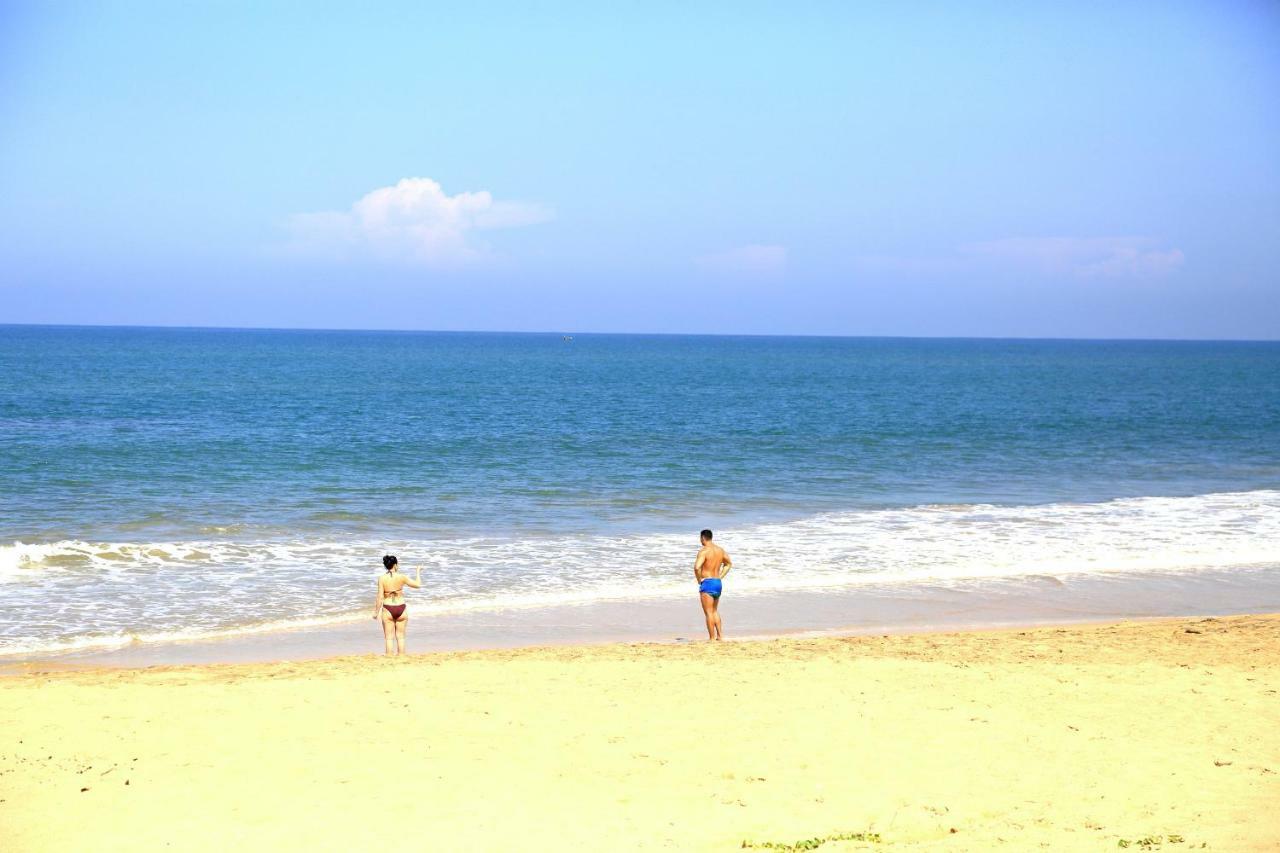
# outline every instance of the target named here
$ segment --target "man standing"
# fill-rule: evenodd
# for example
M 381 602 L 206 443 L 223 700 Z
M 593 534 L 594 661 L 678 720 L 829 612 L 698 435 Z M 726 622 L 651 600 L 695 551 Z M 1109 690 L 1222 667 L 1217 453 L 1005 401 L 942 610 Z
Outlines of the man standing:
M 732 561 L 726 552 L 713 542 L 713 532 L 705 528 L 700 534 L 701 547 L 697 555 L 694 568 L 695 577 L 699 584 L 700 599 L 704 612 L 710 641 L 722 640 L 722 624 L 718 609 L 718 602 L 722 593 L 722 580 L 732 567 Z

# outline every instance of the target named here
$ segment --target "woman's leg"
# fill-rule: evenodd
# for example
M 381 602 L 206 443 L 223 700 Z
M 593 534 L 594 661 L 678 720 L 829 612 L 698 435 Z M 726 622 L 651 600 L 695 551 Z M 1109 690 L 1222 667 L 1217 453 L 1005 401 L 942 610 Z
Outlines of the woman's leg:
M 700 593 L 700 598 L 703 610 L 709 637 L 709 640 L 716 640 L 716 619 L 715 606 L 716 600 L 710 595 L 706 593 Z
M 396 631 L 395 624 L 387 611 L 383 610 L 381 618 L 381 622 L 384 634 L 385 652 L 388 655 L 394 655 L 395 651 Z
M 406 613 L 400 620 L 395 623 L 395 632 L 398 649 L 399 654 L 406 654 L 406 636 L 408 615 Z

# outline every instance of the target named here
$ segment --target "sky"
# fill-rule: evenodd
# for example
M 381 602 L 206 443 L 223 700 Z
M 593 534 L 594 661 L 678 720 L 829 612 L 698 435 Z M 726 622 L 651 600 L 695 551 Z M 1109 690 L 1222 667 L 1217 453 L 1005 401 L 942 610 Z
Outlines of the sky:
M 710 3 L 30 3 L 0 0 L 0 323 L 608 332 L 1040 337 L 1280 339 L 1280 3 L 1227 0 L 1102 3 L 754 2 Z

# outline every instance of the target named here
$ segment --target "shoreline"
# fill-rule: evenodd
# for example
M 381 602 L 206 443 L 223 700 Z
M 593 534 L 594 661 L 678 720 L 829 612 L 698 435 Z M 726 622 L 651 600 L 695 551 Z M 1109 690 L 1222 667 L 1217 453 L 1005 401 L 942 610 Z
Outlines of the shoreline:
M 722 604 L 729 640 L 920 633 L 1095 624 L 1121 620 L 1230 615 L 1280 611 L 1280 565 L 1240 569 L 1166 573 L 1115 573 L 975 579 L 964 584 L 908 582 L 789 592 L 729 592 Z M 413 616 L 413 596 L 410 600 L 409 653 L 590 645 L 629 642 L 684 644 L 705 639 L 700 608 L 693 595 L 461 612 Z M 136 667 L 315 660 L 382 651 L 382 629 L 369 618 L 355 618 L 344 622 L 236 634 L 222 637 L 28 655 L 0 656 L 0 677 L 41 668 Z
M 0 687 L 8 680 L 30 677 L 73 675 L 126 677 L 151 673 L 222 671 L 237 669 L 256 671 L 262 668 L 288 667 L 291 674 L 304 672 L 296 667 L 320 666 L 370 660 L 387 660 L 390 664 L 435 658 L 459 658 L 504 655 L 606 652 L 621 648 L 714 647 L 724 645 L 873 640 L 927 640 L 932 637 L 953 637 L 975 635 L 995 636 L 1032 632 L 1056 632 L 1203 621 L 1210 622 L 1245 618 L 1280 619 L 1280 610 L 1260 610 L 1252 612 L 1206 612 L 1114 618 L 1099 617 L 1070 620 L 940 624 L 818 630 L 807 629 L 726 637 L 716 644 L 705 638 L 615 638 L 576 642 L 572 641 L 409 650 L 404 655 L 386 656 L 382 650 L 346 652 L 317 656 L 132 664 L 46 658 L 18 661 L 0 660 Z
M 13 743 L 0 757 L 0 820 L 14 849 L 152 850 L 178 837 L 188 849 L 221 850 L 233 846 L 342 849 L 425 842 L 471 849 L 647 849 L 734 850 L 826 838 L 832 850 L 1114 849 L 1157 837 L 1178 848 L 1260 852 L 1280 845 L 1280 827 L 1265 816 L 1280 796 L 1280 735 L 1270 713 L 1280 692 L 1280 613 L 1221 618 L 1169 619 L 1069 627 L 687 644 L 643 643 L 412 654 L 396 661 L 369 654 L 311 661 L 44 672 L 0 680 L 0 714 Z M 375 819 L 389 793 L 405 818 L 391 823 Z

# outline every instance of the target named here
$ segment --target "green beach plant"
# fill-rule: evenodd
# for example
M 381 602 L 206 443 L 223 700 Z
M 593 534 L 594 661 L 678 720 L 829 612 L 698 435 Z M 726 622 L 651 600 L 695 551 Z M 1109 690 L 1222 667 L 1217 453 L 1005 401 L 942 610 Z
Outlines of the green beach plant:
M 1146 849 L 1161 847 L 1166 843 L 1175 844 L 1182 844 L 1186 839 L 1181 835 L 1175 834 L 1166 835 L 1151 835 L 1136 839 L 1119 839 L 1117 847 L 1124 848 L 1136 847 Z
M 740 846 L 744 849 L 767 849 L 781 851 L 800 851 L 815 850 L 827 843 L 841 841 L 855 841 L 879 844 L 883 841 L 882 837 L 879 833 L 869 832 L 852 832 L 805 839 L 791 843 L 777 842 L 756 842 L 745 839 Z

